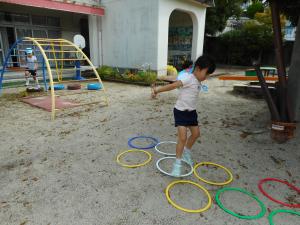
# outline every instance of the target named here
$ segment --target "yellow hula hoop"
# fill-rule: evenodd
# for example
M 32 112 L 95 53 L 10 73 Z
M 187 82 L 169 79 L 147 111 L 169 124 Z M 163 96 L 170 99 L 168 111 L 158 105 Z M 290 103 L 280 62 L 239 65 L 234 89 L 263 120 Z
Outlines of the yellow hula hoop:
M 201 162 L 194 166 L 194 175 L 200 180 L 208 184 L 219 186 L 223 186 L 228 184 L 232 182 L 233 181 L 233 177 L 232 173 L 228 169 L 221 165 L 215 163 L 209 162 Z M 204 165 L 212 165 L 220 168 L 224 170 L 229 175 L 229 179 L 227 181 L 223 182 L 219 182 L 219 183 L 206 180 L 204 178 L 200 177 L 198 173 L 197 172 L 197 168 Z
M 117 163 L 124 167 L 130 168 L 134 168 L 143 166 L 150 162 L 152 159 L 152 155 L 148 152 L 143 150 L 135 149 L 131 149 L 120 153 L 117 157 L 117 160 L 116 158 Z M 127 153 L 129 153 L 130 152 L 141 152 L 146 154 L 147 156 L 148 154 L 148 159 L 145 161 L 139 164 L 135 164 L 131 165 L 125 164 L 120 161 L 121 156 Z
M 190 213 L 199 213 L 203 212 L 207 210 L 211 207 L 212 203 L 212 199 L 209 193 L 205 188 L 198 184 L 194 182 L 187 180 L 178 180 L 169 184 L 166 189 L 165 194 L 169 203 L 174 207 L 182 211 Z M 187 183 L 195 186 L 203 190 L 206 195 L 208 198 L 208 202 L 206 206 L 202 208 L 198 209 L 187 209 L 180 206 L 175 203 L 170 197 L 169 192 L 172 187 L 176 184 L 178 184 L 179 183 Z

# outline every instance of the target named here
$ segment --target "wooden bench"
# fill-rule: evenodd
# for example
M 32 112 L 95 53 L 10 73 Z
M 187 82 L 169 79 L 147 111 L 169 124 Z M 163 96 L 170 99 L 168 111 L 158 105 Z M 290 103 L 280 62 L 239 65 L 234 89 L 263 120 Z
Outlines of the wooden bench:
M 244 81 L 258 81 L 258 80 L 257 76 L 251 76 L 235 75 L 221 75 L 223 76 L 219 76 L 218 79 L 221 80 L 225 81 L 226 80 Z M 278 76 L 271 77 L 265 76 L 267 77 L 264 77 L 266 81 L 278 81 Z

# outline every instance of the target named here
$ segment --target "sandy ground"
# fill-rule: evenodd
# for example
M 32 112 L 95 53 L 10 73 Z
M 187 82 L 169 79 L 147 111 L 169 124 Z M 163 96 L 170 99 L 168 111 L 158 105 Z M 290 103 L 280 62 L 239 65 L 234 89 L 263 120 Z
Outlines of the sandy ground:
M 264 225 L 269 224 L 267 218 L 268 212 L 262 219 L 249 221 L 236 218 L 224 212 L 214 202 L 209 210 L 203 213 L 190 214 L 177 210 L 167 202 L 164 191 L 168 184 L 175 179 L 161 174 L 155 167 L 155 163 L 161 156 L 152 148 L 153 160 L 146 166 L 134 169 L 120 167 L 115 160 L 118 153 L 129 148 L 127 142 L 129 138 L 139 135 L 150 135 L 162 141 L 176 141 L 176 130 L 173 125 L 172 109 L 176 99 L 176 91 L 161 94 L 158 100 L 149 100 L 150 89 L 146 87 L 105 82 L 111 105 L 108 107 L 88 106 L 71 110 L 59 115 L 57 119 L 51 122 L 49 113 L 15 100 L 0 98 L 0 144 L 0 224 L 27 225 L 119 225 L 123 224 L 134 225 L 150 224 L 177 225 L 189 224 L 218 225 L 230 224 L 239 225 L 257 224 Z M 257 184 L 260 179 L 267 177 L 275 177 L 287 180 L 300 187 L 300 140 L 298 131 L 296 138 L 284 144 L 277 144 L 270 139 L 269 116 L 266 104 L 263 100 L 236 95 L 231 92 L 233 82 L 223 83 L 214 78 L 207 81 L 209 92 L 201 94 L 198 109 L 202 135 L 201 140 L 194 145 L 193 154 L 195 162 L 210 161 L 224 165 L 234 173 L 234 181 L 228 186 L 243 188 L 257 195 L 265 204 L 269 211 L 284 207 L 270 201 L 259 192 Z M 207 200 L 202 192 L 188 185 L 178 185 L 171 192 L 172 198 L 181 205 L 190 208 L 202 208 Z M 221 199 L 227 207 L 244 215 L 255 215 L 259 210 L 257 204 L 244 195 L 233 192 L 225 192 Z M 282 201 L 300 202 L 299 195 L 282 185 L 274 184 L 265 186 L 269 193 Z M 275 219 L 276 224 L 300 225 L 300 218 L 295 216 L 280 214 Z M 208 168 L 202 173 L 210 179 L 225 179 L 223 171 Z M 186 178 L 195 181 L 207 188 L 213 198 L 218 188 L 198 181 L 194 175 Z M 143 158 L 138 155 L 128 155 L 126 160 L 133 162 Z M 88 96 L 83 93 L 82 98 Z

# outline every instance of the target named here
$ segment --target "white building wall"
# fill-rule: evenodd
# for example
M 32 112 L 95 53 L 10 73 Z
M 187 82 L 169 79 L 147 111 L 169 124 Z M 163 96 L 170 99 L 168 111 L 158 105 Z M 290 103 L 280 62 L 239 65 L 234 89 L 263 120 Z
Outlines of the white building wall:
M 103 50 L 102 49 L 102 37 L 101 26 L 102 26 L 101 22 L 102 18 L 98 16 L 93 15 L 89 15 L 88 20 L 89 26 L 89 30 L 90 58 L 94 66 L 98 67 L 103 64 L 102 63 Z
M 204 34 L 206 10 L 206 6 L 193 1 L 180 0 L 104 0 L 101 2 L 105 9 L 105 15 L 101 18 L 102 28 L 98 31 L 102 33 L 102 48 L 101 57 L 97 56 L 92 56 L 101 64 L 115 67 L 132 68 L 137 68 L 144 64 L 150 64 L 152 69 L 158 71 L 158 75 L 166 74 L 168 51 L 168 43 L 169 21 L 171 13 L 175 10 L 181 10 L 187 13 L 191 16 L 193 23 L 193 32 L 192 61 L 202 54 L 203 50 Z M 94 49 L 93 45 L 96 45 L 97 34 L 93 31 L 90 31 L 90 39 L 95 39 L 91 44 L 91 50 Z M 93 25 L 90 25 L 90 30 L 94 30 L 96 22 L 93 22 Z M 98 30 L 101 24 L 97 24 Z M 92 37 L 91 33 L 96 36 Z
M 102 19 L 102 27 L 103 65 L 130 68 L 137 68 L 146 63 L 151 65 L 151 69 L 157 70 L 157 55 L 158 9 L 158 0 L 118 0 L 114 1 L 110 0 L 103 0 L 102 3 L 105 8 L 105 15 Z
M 191 16 L 193 23 L 193 32 L 192 55 L 192 60 L 194 60 L 203 53 L 204 34 L 205 24 L 206 11 L 206 7 L 200 4 L 191 1 L 177 0 L 159 0 L 159 4 L 158 8 L 159 12 L 158 31 L 158 45 L 157 66 L 156 70 L 158 71 L 158 75 L 165 75 L 167 70 L 168 45 L 169 20 L 171 13 L 175 10 L 179 10 L 183 11 L 187 13 Z

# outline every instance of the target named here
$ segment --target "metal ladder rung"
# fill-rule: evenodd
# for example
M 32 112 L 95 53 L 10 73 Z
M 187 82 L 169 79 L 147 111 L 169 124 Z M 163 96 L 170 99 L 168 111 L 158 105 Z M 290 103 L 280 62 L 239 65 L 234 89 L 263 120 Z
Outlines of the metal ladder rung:
M 81 60 L 79 61 L 87 60 L 85 59 L 47 59 L 50 61 L 78 61 Z

